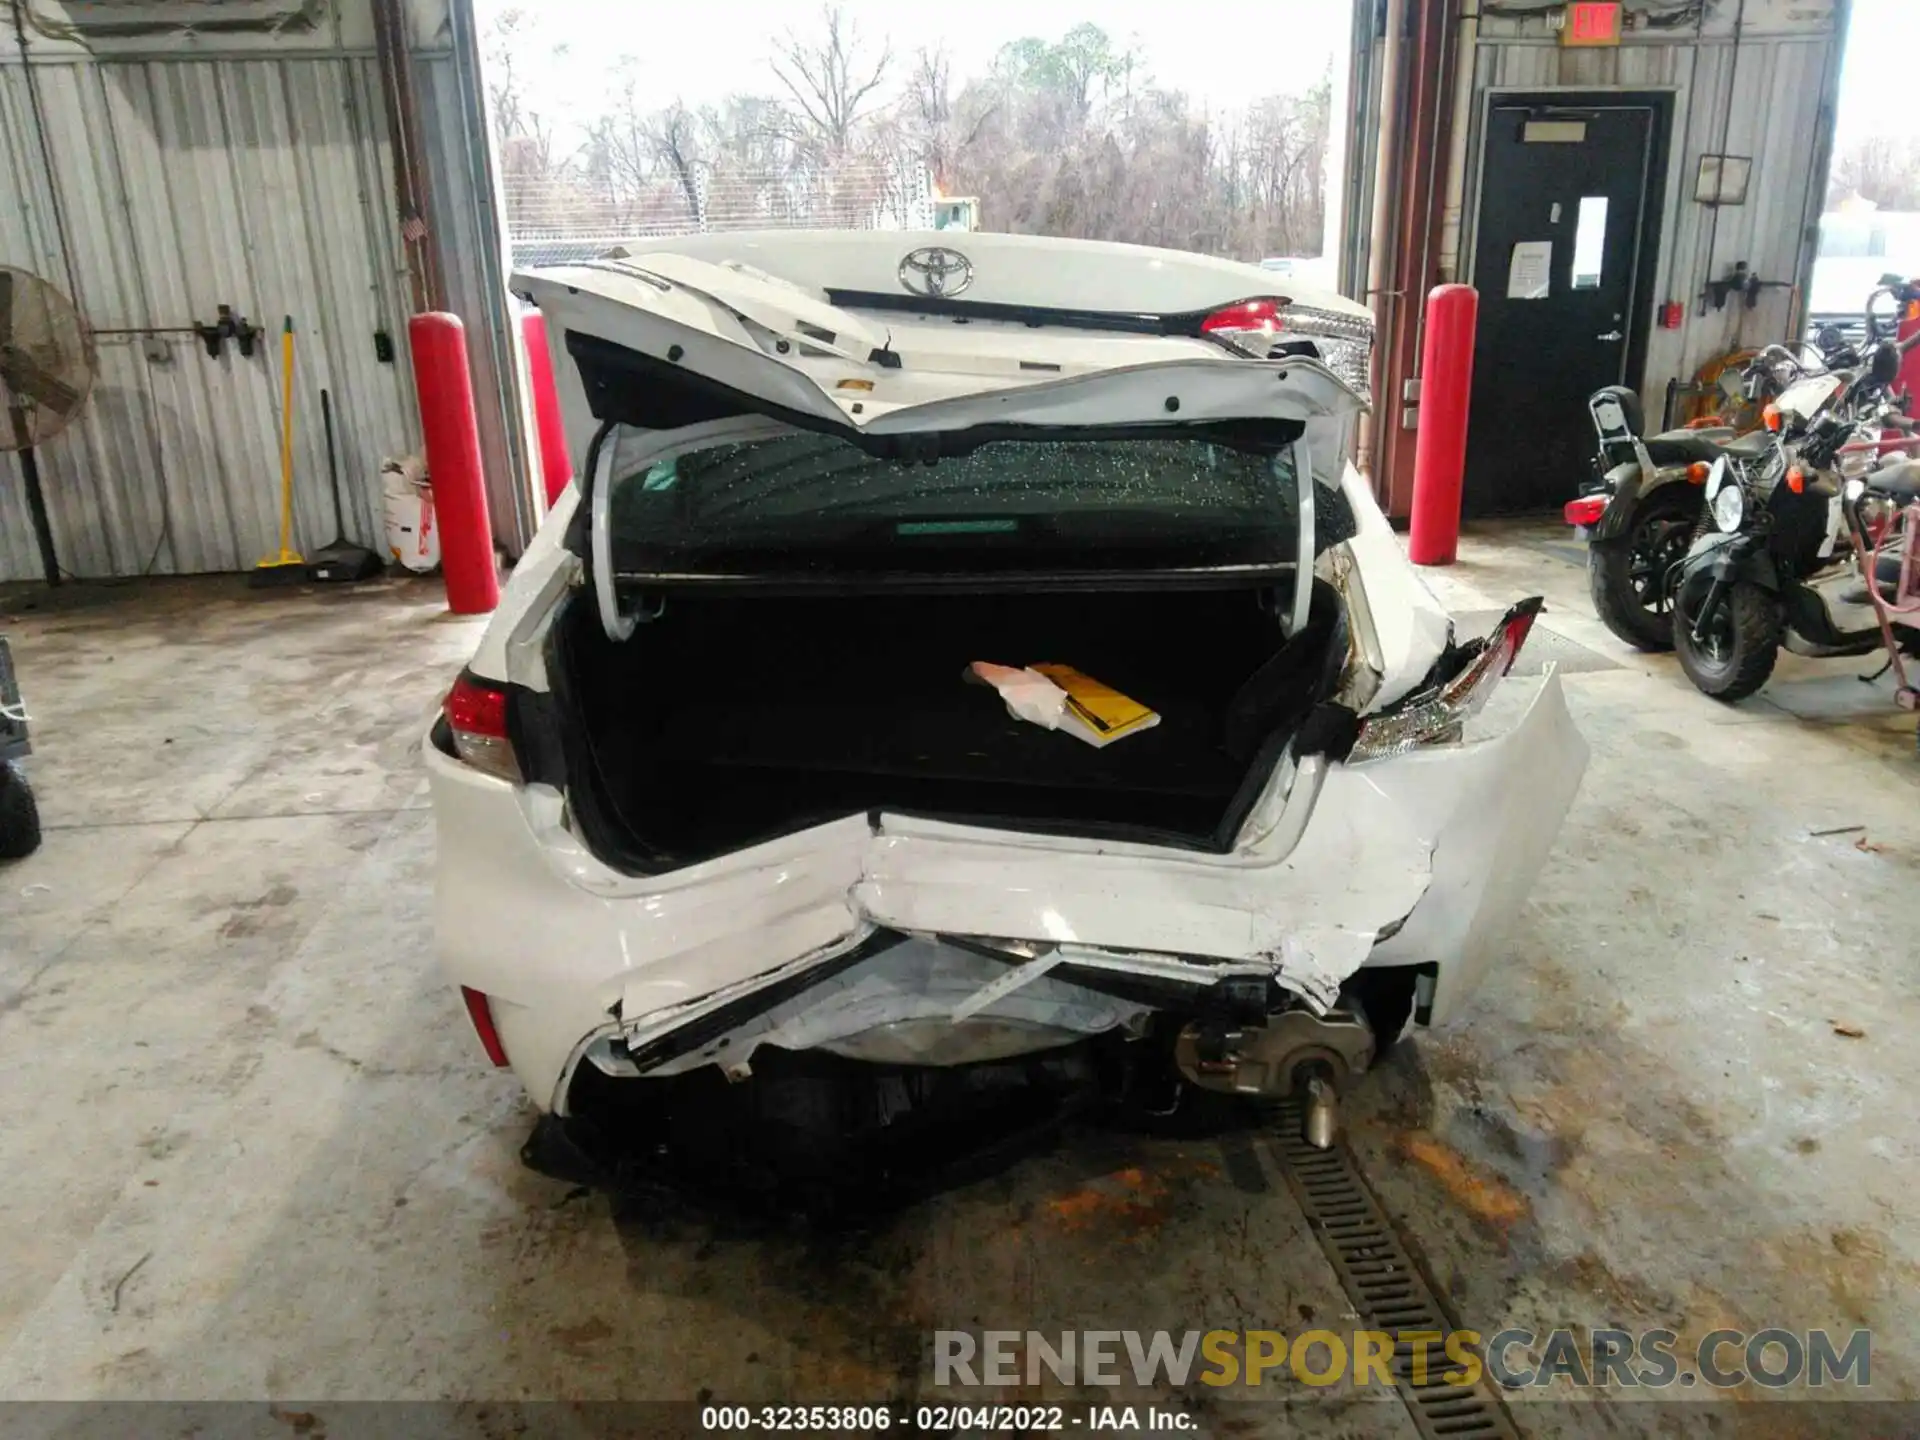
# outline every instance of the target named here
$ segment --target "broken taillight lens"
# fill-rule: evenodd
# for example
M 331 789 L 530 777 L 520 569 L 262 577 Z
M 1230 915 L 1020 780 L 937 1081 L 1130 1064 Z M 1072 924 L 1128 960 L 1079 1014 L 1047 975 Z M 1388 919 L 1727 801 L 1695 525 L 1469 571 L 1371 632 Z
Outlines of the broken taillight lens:
M 507 694 L 503 687 L 493 686 L 465 672 L 456 681 L 443 704 L 443 713 L 450 728 L 456 754 L 466 764 L 489 775 L 517 783 L 523 778 L 507 730 Z
M 1255 359 L 1279 359 L 1296 354 L 1319 361 L 1359 394 L 1369 393 L 1374 329 L 1372 318 L 1277 297 L 1260 297 L 1239 302 L 1209 314 L 1200 324 L 1200 334 Z
M 505 1068 L 510 1063 L 492 1015 L 490 999 L 485 993 L 467 986 L 461 986 L 460 990 L 472 1024 L 487 1056 L 494 1066 Z
M 1349 758 L 1349 764 L 1401 754 L 1429 745 L 1459 742 L 1466 723 L 1483 709 L 1501 679 L 1509 673 L 1524 646 L 1544 601 L 1536 597 L 1513 607 L 1483 643 L 1479 652 L 1450 680 L 1407 700 L 1392 710 L 1365 720 Z
M 1265 354 L 1265 345 L 1254 352 L 1253 341 L 1271 343 L 1284 326 L 1283 313 L 1289 301 L 1278 298 L 1259 298 L 1241 302 L 1214 312 L 1201 321 L 1200 333 L 1242 345 L 1252 353 Z

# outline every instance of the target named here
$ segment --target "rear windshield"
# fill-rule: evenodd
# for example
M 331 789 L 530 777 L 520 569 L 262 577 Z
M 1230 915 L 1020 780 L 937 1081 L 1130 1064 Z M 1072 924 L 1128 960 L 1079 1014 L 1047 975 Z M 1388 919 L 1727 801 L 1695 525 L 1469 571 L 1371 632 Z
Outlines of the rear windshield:
M 622 464 L 620 453 L 646 442 L 642 432 L 615 433 L 609 506 L 615 566 L 621 573 L 838 569 L 973 571 L 1001 569 L 1132 570 L 1161 568 L 1290 567 L 1298 556 L 1298 501 L 1292 449 L 1261 454 L 1198 439 L 1148 438 L 996 441 L 932 463 L 874 458 L 838 436 L 799 432 L 707 447 L 657 462 Z

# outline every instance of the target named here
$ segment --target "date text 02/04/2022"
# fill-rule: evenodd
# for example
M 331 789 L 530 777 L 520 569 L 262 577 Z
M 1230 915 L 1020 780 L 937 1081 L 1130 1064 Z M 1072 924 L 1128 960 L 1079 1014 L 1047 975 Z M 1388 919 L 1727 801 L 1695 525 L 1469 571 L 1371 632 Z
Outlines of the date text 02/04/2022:
M 1000 1431 L 1015 1434 L 1074 1431 L 1132 1433 L 1145 1432 L 1186 1433 L 1196 1428 L 1196 1418 L 1181 1409 L 1122 1405 L 1065 1406 L 959 1405 L 938 1404 L 913 1406 L 883 1405 L 861 1406 L 847 1405 L 703 1406 L 701 1413 L 701 1429 L 718 1434 L 745 1434 L 769 1432 L 816 1433 L 879 1433 L 897 1429 L 906 1433 L 946 1434 L 960 1432 Z

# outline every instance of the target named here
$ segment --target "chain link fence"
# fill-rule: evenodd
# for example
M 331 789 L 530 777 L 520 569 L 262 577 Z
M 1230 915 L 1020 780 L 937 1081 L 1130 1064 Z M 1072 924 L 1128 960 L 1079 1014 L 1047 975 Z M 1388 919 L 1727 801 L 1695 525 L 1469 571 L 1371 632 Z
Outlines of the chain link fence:
M 638 240 L 686 234 L 767 229 L 932 229 L 936 195 L 924 166 L 868 158 L 776 171 L 713 171 L 703 166 L 691 176 L 656 179 L 636 186 L 515 166 L 509 152 L 502 187 L 515 268 L 576 262 Z

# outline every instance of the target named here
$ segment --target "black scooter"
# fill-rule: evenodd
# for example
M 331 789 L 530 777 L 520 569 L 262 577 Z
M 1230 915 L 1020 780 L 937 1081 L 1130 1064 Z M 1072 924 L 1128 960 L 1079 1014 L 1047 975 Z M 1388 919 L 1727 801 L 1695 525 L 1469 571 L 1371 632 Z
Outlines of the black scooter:
M 1725 455 L 1737 463 L 1756 459 L 1767 451 L 1771 439 L 1762 431 L 1743 435 L 1728 426 L 1681 429 L 1646 437 L 1639 395 L 1624 386 L 1609 386 L 1595 393 L 1588 402 L 1598 441 L 1594 478 L 1564 510 L 1565 518 L 1589 544 L 1589 588 L 1597 614 L 1615 635 L 1639 649 L 1656 652 L 1672 649 L 1671 590 L 1676 568 L 1701 530 L 1702 488 L 1713 464 Z M 1776 345 L 1749 364 L 1742 377 L 1744 401 L 1757 411 L 1809 370 L 1794 353 Z M 1829 328 L 1801 352 L 1819 351 L 1811 367 L 1829 371 L 1860 365 L 1861 357 L 1838 329 Z
M 1598 441 L 1597 478 L 1563 513 L 1589 545 L 1588 564 L 1590 591 L 1597 614 L 1617 637 L 1641 650 L 1660 651 L 1672 648 L 1669 578 L 1694 538 L 1702 516 L 1702 486 L 1712 465 L 1725 455 L 1751 458 L 1764 453 L 1771 439 L 1763 432 L 1741 437 L 1729 428 L 1681 430 L 1645 437 L 1640 398 L 1627 387 L 1613 386 L 1598 391 L 1589 402 Z
M 1875 439 L 1886 429 L 1910 429 L 1913 423 L 1896 409 L 1893 391 L 1905 351 L 1920 342 L 1920 336 L 1903 347 L 1890 341 L 1871 345 L 1866 365 L 1789 388 L 1778 403 L 1780 434 L 1767 436 L 1769 451 L 1759 458 L 1715 464 L 1705 487 L 1705 531 L 1691 546 L 1673 587 L 1673 639 L 1680 665 L 1698 690 L 1730 704 L 1758 692 L 1772 674 L 1780 647 L 1821 658 L 1871 654 L 1885 643 L 1878 617 L 1855 572 L 1843 499 L 1842 450 L 1863 433 Z

